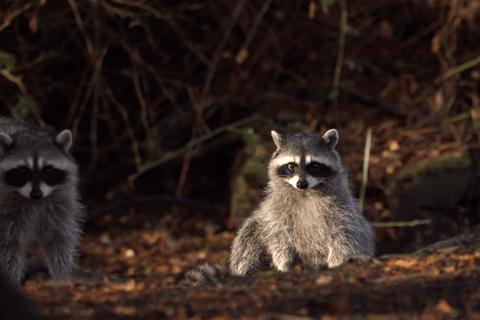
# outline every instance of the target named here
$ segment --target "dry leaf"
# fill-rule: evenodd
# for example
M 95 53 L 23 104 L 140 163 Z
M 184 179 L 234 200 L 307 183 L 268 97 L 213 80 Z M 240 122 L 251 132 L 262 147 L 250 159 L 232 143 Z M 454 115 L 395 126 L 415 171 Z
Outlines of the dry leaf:
M 33 15 L 30 19 L 28 24 L 30 29 L 33 33 L 36 33 L 38 29 L 38 20 L 36 15 Z
M 440 35 L 438 34 L 436 34 L 433 38 L 431 42 L 431 52 L 434 53 L 438 53 L 440 48 Z
M 451 314 L 455 311 L 453 309 L 446 300 L 442 299 L 440 299 L 436 305 L 435 308 L 436 310 L 446 314 Z
M 309 7 L 309 11 L 308 16 L 310 19 L 313 19 L 315 15 L 316 9 L 316 5 L 314 1 L 310 1 Z
M 235 60 L 237 64 L 242 64 L 248 56 L 249 54 L 248 50 L 245 48 L 241 48 L 237 55 L 236 54 Z
M 403 259 L 401 260 L 397 260 L 393 261 L 388 265 L 393 265 L 398 266 L 404 268 L 409 268 L 418 263 L 417 262 L 415 259 Z

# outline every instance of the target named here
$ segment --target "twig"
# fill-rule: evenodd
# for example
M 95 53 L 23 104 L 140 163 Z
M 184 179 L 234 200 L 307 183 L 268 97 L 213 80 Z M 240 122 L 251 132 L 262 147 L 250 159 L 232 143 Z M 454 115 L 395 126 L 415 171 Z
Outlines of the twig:
M 165 86 L 165 82 L 170 82 L 179 87 L 183 87 L 185 86 L 181 81 L 177 80 L 166 79 L 160 75 L 156 69 L 151 65 L 144 61 L 140 55 L 136 55 L 136 61 L 144 67 L 149 72 L 153 75 L 158 84 L 162 91 L 163 95 L 172 101 L 174 101 L 175 97 L 173 93 L 169 91 L 169 89 Z M 135 51 L 130 47 L 126 41 L 121 41 L 122 47 L 126 51 L 131 55 L 133 55 Z
M 255 19 L 251 28 L 248 33 L 245 41 L 238 53 L 235 59 L 237 64 L 242 64 L 248 55 L 248 47 L 255 34 L 257 29 L 265 14 L 273 0 L 267 0 L 263 5 L 261 9 L 258 13 Z
M 367 131 L 365 148 L 364 155 L 363 168 L 362 183 L 360 193 L 360 210 L 363 212 L 365 200 L 365 196 L 366 188 L 368 177 L 369 161 L 371 148 L 372 128 L 373 127 L 369 127 Z
M 170 15 L 164 14 L 158 10 L 140 1 L 118 0 L 112 0 L 113 2 L 130 6 L 137 7 L 149 13 L 162 20 L 165 20 L 175 32 L 184 42 L 188 49 L 189 49 L 203 62 L 207 65 L 211 65 L 211 61 L 194 45 L 187 38 L 187 37 L 183 31 L 173 19 Z
M 434 82 L 435 87 L 436 86 L 440 84 L 444 81 L 452 76 L 457 74 L 478 64 L 480 64 L 480 56 L 477 57 L 462 64 L 454 68 L 449 70 L 446 72 L 439 78 Z
M 123 208 L 151 202 L 158 203 L 162 203 L 173 204 L 189 208 L 195 209 L 214 214 L 218 214 L 214 208 L 211 205 L 186 198 L 180 197 L 176 197 L 168 195 L 151 195 L 149 196 L 134 197 L 129 199 L 118 201 L 94 213 L 88 215 L 85 224 L 84 229 L 87 229 L 92 226 L 95 221 L 112 212 Z
M 92 170 L 97 162 L 98 158 L 98 124 L 100 96 L 101 90 L 100 86 L 100 82 L 97 78 L 93 89 L 92 102 L 92 107 L 91 128 L 90 132 L 91 150 L 91 159 L 90 170 Z M 95 31 L 94 38 L 94 54 L 95 60 L 91 60 L 94 62 L 98 59 L 101 45 L 100 46 L 101 25 L 98 10 L 99 10 L 97 1 L 93 1 L 94 13 L 94 27 Z
M 177 197 L 181 196 L 187 176 L 193 152 L 193 148 L 188 148 L 185 157 L 180 176 L 178 181 L 177 188 L 175 193 Z M 199 108 L 197 100 L 194 92 L 191 86 L 187 86 L 187 92 L 193 105 L 196 112 L 196 115 L 191 134 L 190 141 L 194 141 L 198 130 L 199 132 L 200 130 L 196 128 L 198 128 L 200 124 L 201 114 L 201 109 Z
M 80 107 L 79 113 L 73 122 L 72 127 L 72 134 L 75 141 L 75 137 L 76 138 L 78 130 L 78 126 L 89 99 L 92 93 L 94 87 L 99 78 L 104 58 L 107 52 L 109 47 L 107 46 L 102 49 L 95 63 L 91 78 L 88 84 L 82 104 Z
M 135 58 L 131 56 L 132 70 L 133 74 L 132 75 L 132 79 L 134 84 L 134 88 L 140 105 L 140 118 L 146 134 L 146 148 L 149 155 L 153 153 L 155 146 L 155 142 L 153 141 L 153 137 L 150 126 L 148 121 L 148 117 L 147 104 L 141 88 L 138 70 L 137 66 L 137 62 Z
M 33 2 L 26 3 L 25 5 L 9 14 L 8 13 L 4 16 L 3 21 L 4 21 L 0 26 L 0 32 L 11 24 L 11 21 L 16 17 L 21 14 L 25 11 L 32 7 L 36 1 L 31 1 Z
M 20 75 L 16 76 L 11 74 L 7 69 L 1 69 L 0 71 L 0 75 L 1 74 L 10 81 L 16 84 L 17 86 L 20 90 L 23 95 L 26 95 L 27 93 L 27 92 L 22 80 L 22 76 Z
M 413 115 L 414 113 L 410 111 L 405 111 L 400 109 L 396 106 L 387 102 L 381 100 L 367 94 L 361 92 L 356 89 L 353 85 L 345 84 L 339 84 L 340 88 L 357 99 L 361 100 L 367 107 L 373 106 L 377 106 L 383 108 L 384 110 L 396 115 Z
M 334 73 L 334 77 L 332 85 L 333 89 L 333 104 L 334 116 L 338 121 L 338 94 L 341 71 L 344 59 L 344 54 L 346 34 L 346 29 L 348 13 L 346 4 L 344 1 L 340 1 L 339 3 L 341 7 L 340 35 L 339 40 L 337 59 L 335 68 Z
M 122 117 L 128 134 L 131 141 L 132 149 L 134 156 L 136 166 L 137 170 L 140 170 L 142 163 L 140 154 L 139 150 L 139 146 L 135 136 L 135 134 L 130 122 L 128 114 L 126 108 L 117 101 L 109 85 L 105 83 L 104 88 L 106 94 L 110 99 L 111 102 L 116 106 Z
M 221 58 L 222 53 L 227 42 L 229 38 L 231 31 L 238 20 L 240 14 L 247 0 L 239 0 L 235 8 L 231 18 L 228 26 L 225 30 L 222 40 L 218 45 L 216 49 L 214 54 L 214 58 L 213 62 L 209 65 L 209 69 L 202 92 L 202 95 L 200 103 L 204 103 L 205 100 L 209 92 L 210 88 L 212 82 L 219 62 Z
M 431 219 L 427 219 L 408 221 L 401 221 L 381 222 L 373 222 L 371 223 L 373 227 L 377 228 L 386 227 L 413 227 L 419 225 L 429 224 L 434 220 L 430 218 Z
M 76 87 L 75 92 L 73 95 L 72 102 L 69 108 L 68 114 L 63 123 L 62 127 L 68 127 L 70 126 L 80 104 L 80 101 L 83 94 L 83 89 L 87 83 L 88 77 L 88 70 L 84 71 L 82 76 Z
M 480 56 L 477 57 L 462 64 L 456 67 L 451 69 L 446 72 L 440 77 L 435 80 L 434 85 L 426 88 L 413 100 L 414 103 L 418 103 L 422 101 L 434 88 L 452 76 L 464 71 L 475 66 L 480 63 Z
M 261 120 L 263 118 L 256 114 L 255 114 L 249 117 L 235 122 L 231 124 L 220 127 L 190 142 L 183 147 L 155 161 L 133 174 L 129 177 L 129 181 L 132 182 L 140 176 L 150 170 L 177 157 L 185 152 L 190 148 L 197 146 L 219 134 L 228 130 L 231 128 L 238 127 L 257 120 Z
M 68 0 L 72 9 L 75 19 L 79 29 L 83 36 L 87 47 L 87 51 L 89 55 L 93 62 L 94 53 L 94 50 L 92 42 L 88 34 L 85 29 L 85 27 L 77 6 L 75 0 Z

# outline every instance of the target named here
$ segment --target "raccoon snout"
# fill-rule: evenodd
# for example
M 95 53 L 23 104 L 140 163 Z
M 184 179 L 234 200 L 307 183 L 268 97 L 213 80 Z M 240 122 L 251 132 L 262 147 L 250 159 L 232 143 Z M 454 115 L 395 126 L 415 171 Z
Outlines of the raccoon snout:
M 299 180 L 296 185 L 297 185 L 298 190 L 299 189 L 304 189 L 308 188 L 308 181 L 305 179 L 301 179 L 303 180 Z
M 41 190 L 32 190 L 30 193 L 30 198 L 36 200 L 41 199 L 43 196 L 43 194 Z

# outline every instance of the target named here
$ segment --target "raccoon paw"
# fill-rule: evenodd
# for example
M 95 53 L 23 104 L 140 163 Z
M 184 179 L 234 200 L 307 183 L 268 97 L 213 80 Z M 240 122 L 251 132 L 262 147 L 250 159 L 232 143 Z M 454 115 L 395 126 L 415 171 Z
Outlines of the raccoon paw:
M 204 263 L 193 268 L 185 272 L 180 278 L 178 285 L 185 286 L 197 286 L 201 284 L 211 286 L 215 286 L 219 284 L 220 280 L 224 280 L 228 274 L 228 268 L 222 264 L 216 263 L 212 264 L 208 263 Z

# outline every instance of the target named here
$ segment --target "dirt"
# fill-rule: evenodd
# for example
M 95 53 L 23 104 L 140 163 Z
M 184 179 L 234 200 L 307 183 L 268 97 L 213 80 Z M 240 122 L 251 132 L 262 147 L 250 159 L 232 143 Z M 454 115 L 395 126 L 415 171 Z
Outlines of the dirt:
M 84 256 L 79 265 L 86 272 L 96 272 L 127 277 L 121 284 L 105 277 L 91 281 L 77 281 L 58 284 L 50 279 L 42 279 L 38 274 L 19 287 L 35 304 L 39 312 L 57 319 L 299 319 L 480 319 L 480 234 L 476 233 L 470 238 L 451 241 L 413 254 L 395 255 L 385 255 L 375 259 L 354 258 L 338 268 L 321 270 L 303 270 L 297 265 L 291 273 L 267 271 L 256 277 L 241 278 L 237 277 L 219 281 L 212 287 L 201 285 L 190 287 L 181 287 L 174 284 L 181 273 L 200 260 L 226 262 L 230 243 L 235 234 L 227 232 L 203 236 L 172 239 L 168 232 L 157 230 L 153 225 L 141 231 L 135 230 L 126 234 L 106 231 L 98 235 L 87 235 L 81 246 Z

